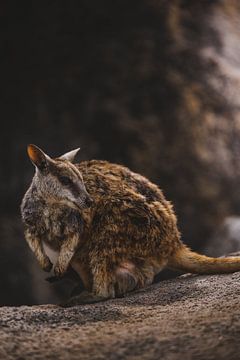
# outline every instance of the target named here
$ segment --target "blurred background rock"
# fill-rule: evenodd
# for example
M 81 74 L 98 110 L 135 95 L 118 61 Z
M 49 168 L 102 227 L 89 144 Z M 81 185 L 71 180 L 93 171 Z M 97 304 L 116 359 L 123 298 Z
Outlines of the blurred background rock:
M 45 276 L 39 268 L 23 237 L 19 211 L 20 201 L 31 180 L 34 170 L 26 155 L 26 144 L 35 142 L 53 157 L 78 146 L 82 148 L 81 159 L 98 158 L 124 164 L 148 177 L 162 188 L 167 198 L 174 203 L 184 241 L 196 250 L 204 251 L 227 217 L 240 215 L 240 167 L 239 163 L 240 137 L 240 7 L 239 1 L 196 1 L 112 0 L 52 1 L 15 1 L 1 1 L 1 80 L 2 90 L 1 101 L 0 202 L 0 304 L 27 304 L 57 301 L 59 292 L 58 286 L 52 287 L 44 281 Z M 215 255 L 213 248 L 210 254 Z

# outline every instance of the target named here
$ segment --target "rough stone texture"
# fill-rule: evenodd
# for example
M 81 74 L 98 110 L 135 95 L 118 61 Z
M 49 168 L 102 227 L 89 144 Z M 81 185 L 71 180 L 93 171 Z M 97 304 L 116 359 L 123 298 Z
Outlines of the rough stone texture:
M 188 275 L 156 284 L 142 291 L 136 292 L 125 298 L 113 300 L 102 303 L 63 309 L 55 305 L 11 307 L 0 307 L 0 359 L 90 359 L 205 359 L 239 359 L 240 347 L 240 305 L 239 301 L 240 289 L 240 272 L 228 275 L 206 276 L 196 276 Z

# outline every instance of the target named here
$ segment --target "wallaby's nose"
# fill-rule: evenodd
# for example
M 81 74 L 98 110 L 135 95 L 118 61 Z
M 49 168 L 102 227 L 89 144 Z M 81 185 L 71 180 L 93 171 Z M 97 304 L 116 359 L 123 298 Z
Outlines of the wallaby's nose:
M 89 196 L 87 196 L 85 200 L 85 203 L 86 207 L 90 207 L 93 203 L 93 199 Z

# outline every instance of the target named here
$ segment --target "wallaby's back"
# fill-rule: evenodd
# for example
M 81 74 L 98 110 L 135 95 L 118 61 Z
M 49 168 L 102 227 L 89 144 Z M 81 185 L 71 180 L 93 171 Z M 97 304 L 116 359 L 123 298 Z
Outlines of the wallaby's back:
M 174 269 L 195 273 L 204 274 L 226 273 L 240 271 L 240 257 L 213 258 L 196 253 L 192 251 L 180 241 L 180 236 L 177 227 L 176 217 L 173 211 L 171 203 L 166 200 L 161 190 L 155 185 L 139 174 L 134 173 L 124 166 L 114 164 L 103 161 L 94 160 L 83 162 L 77 165 L 82 173 L 88 190 L 95 199 L 101 202 L 103 198 L 111 200 L 115 198 L 119 195 L 123 197 L 126 192 L 131 192 L 133 196 L 142 196 L 148 204 L 158 203 L 160 217 L 159 227 L 164 226 L 164 222 L 161 223 L 163 213 L 169 220 L 172 225 L 170 237 L 173 240 L 166 243 L 169 248 L 164 250 L 163 254 L 168 254 L 167 266 Z M 159 249 L 155 249 L 157 254 Z

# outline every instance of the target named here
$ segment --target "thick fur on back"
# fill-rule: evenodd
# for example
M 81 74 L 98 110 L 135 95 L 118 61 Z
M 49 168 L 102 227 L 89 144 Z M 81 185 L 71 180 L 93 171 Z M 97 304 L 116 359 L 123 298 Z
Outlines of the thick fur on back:
M 89 225 L 88 236 L 89 250 L 96 252 L 95 244 L 100 253 L 95 255 L 105 254 L 107 251 L 112 256 L 117 254 L 126 257 L 134 257 L 145 258 L 150 256 L 154 257 L 158 254 L 167 259 L 169 255 L 173 254 L 180 246 L 179 234 L 176 223 L 176 217 L 172 209 L 172 204 L 165 199 L 161 190 L 141 175 L 134 173 L 125 167 L 109 163 L 105 161 L 90 161 L 80 163 L 77 167 L 81 171 L 87 191 L 89 192 L 94 200 L 93 206 L 88 210 L 87 222 Z

